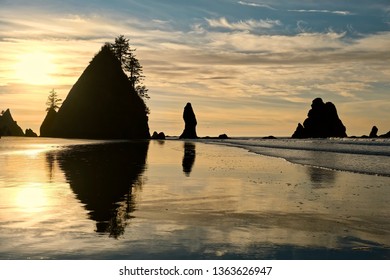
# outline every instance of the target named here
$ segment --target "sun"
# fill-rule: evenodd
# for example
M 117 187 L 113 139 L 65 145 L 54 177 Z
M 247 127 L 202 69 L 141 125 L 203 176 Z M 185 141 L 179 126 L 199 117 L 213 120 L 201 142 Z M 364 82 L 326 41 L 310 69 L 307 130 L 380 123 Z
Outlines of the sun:
M 49 84 L 53 82 L 53 79 L 51 75 L 55 72 L 56 66 L 53 62 L 53 58 L 50 54 L 40 51 L 31 52 L 23 54 L 18 57 L 18 61 L 15 66 L 15 72 L 16 78 L 24 83 L 29 84 L 38 85 Z

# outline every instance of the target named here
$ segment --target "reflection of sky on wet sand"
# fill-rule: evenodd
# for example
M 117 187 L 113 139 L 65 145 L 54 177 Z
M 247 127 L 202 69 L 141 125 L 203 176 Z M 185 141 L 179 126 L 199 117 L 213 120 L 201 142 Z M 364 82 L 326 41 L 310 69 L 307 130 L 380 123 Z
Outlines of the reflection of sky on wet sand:
M 390 178 L 369 176 L 307 167 L 291 164 L 279 159 L 259 156 L 239 149 L 198 143 L 187 144 L 181 141 L 151 142 L 141 154 L 123 146 L 96 145 L 92 148 L 71 148 L 39 153 L 32 158 L 23 154 L 0 156 L 0 164 L 7 167 L 0 171 L 0 239 L 2 244 L 0 251 L 1 258 L 171 258 L 276 258 L 280 259 L 299 258 L 388 258 L 390 243 L 388 237 L 390 232 L 389 189 Z M 196 157 L 187 159 L 188 166 L 184 167 L 184 161 L 190 150 Z
M 180 246 L 200 244 L 206 247 L 225 242 L 236 249 L 226 252 L 232 254 L 237 250 L 243 254 L 255 245 L 262 244 L 273 247 L 287 245 L 312 248 L 327 248 L 336 250 L 345 246 L 343 239 L 356 235 L 355 248 L 366 247 L 369 240 L 388 245 L 387 236 L 389 229 L 386 199 L 383 195 L 388 178 L 375 178 L 374 188 L 366 189 L 372 182 L 372 177 L 346 173 L 337 173 L 327 170 L 312 170 L 307 173 L 305 167 L 285 163 L 277 159 L 260 157 L 232 148 L 224 148 L 197 144 L 196 149 L 197 158 L 190 178 L 180 178 L 178 169 L 165 168 L 172 162 L 154 166 L 153 163 L 161 162 L 180 148 L 179 144 L 168 143 L 172 148 L 150 153 L 148 169 L 146 175 L 150 188 L 144 188 L 142 193 L 143 201 L 138 213 L 147 219 L 156 219 L 156 224 L 149 225 L 145 232 L 159 232 L 159 238 L 175 239 Z M 376 217 L 371 217 L 374 212 Z

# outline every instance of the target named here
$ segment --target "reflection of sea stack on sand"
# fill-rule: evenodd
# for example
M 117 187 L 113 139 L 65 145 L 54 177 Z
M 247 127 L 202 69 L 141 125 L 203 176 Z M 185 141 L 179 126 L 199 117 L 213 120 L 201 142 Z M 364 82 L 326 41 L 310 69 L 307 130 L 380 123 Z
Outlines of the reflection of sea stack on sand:
M 184 145 L 184 154 L 182 163 L 183 171 L 187 177 L 189 177 L 193 167 L 195 161 L 196 153 L 196 148 L 195 143 L 187 142 L 185 142 Z
M 117 238 L 123 234 L 126 228 L 128 221 L 133 217 L 129 214 L 135 210 L 135 203 L 132 191 L 138 186 L 142 184 L 140 178 L 145 169 L 146 160 L 149 147 L 149 141 L 133 141 L 131 142 L 113 142 L 105 144 L 74 146 L 68 149 L 59 151 L 54 157 L 48 157 L 48 166 L 53 166 L 55 158 L 60 168 L 64 173 L 65 177 L 76 197 L 84 206 L 87 211 L 90 219 L 96 221 L 96 231 L 99 233 L 107 233 L 112 237 Z
M 180 139 L 184 138 L 185 139 L 194 139 L 198 138 L 197 136 L 196 129 L 197 121 L 194 112 L 192 108 L 191 103 L 187 103 L 187 104 L 184 109 L 183 116 L 183 117 L 185 124 L 185 128 L 183 132 L 180 136 Z

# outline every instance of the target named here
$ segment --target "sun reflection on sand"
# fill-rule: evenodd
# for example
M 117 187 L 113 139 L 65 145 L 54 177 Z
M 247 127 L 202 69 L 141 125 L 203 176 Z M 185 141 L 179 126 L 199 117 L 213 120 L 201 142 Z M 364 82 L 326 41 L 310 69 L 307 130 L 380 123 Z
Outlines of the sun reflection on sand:
M 45 211 L 48 204 L 48 199 L 45 188 L 41 183 L 30 183 L 18 189 L 15 199 L 16 207 L 20 212 L 33 213 L 41 212 Z
M 46 153 L 54 149 L 53 148 L 51 145 L 47 145 L 43 144 L 44 145 L 32 145 L 27 148 L 24 150 L 19 151 L 15 151 L 14 154 L 20 154 L 25 155 L 31 158 L 37 157 L 38 155 L 42 153 Z

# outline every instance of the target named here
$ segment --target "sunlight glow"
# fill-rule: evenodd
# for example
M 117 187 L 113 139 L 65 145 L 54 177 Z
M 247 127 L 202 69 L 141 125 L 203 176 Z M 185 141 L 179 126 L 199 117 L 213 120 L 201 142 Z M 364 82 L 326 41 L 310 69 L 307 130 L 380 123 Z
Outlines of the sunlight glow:
M 20 55 L 18 63 L 15 66 L 15 72 L 16 78 L 24 83 L 28 84 L 39 85 L 49 84 L 53 82 L 53 78 L 50 76 L 56 71 L 56 66 L 53 62 L 53 58 L 50 54 L 40 51 L 32 52 Z
M 41 184 L 37 184 L 31 183 L 25 187 L 21 188 L 16 197 L 16 202 L 20 211 L 24 212 L 31 213 L 41 212 L 47 205 L 47 197 L 44 189 Z

